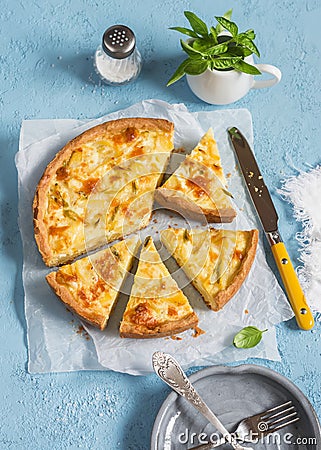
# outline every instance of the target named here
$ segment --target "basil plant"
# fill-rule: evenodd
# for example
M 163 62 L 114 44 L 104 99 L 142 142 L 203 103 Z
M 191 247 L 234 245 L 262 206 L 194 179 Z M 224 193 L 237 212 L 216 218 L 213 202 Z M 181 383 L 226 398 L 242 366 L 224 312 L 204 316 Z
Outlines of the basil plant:
M 180 40 L 181 46 L 187 57 L 179 66 L 168 82 L 167 86 L 173 84 L 186 74 L 193 75 L 200 75 L 208 69 L 213 70 L 234 70 L 254 75 L 260 74 L 260 71 L 254 66 L 244 61 L 244 58 L 253 54 L 260 56 L 259 51 L 254 43 L 255 35 L 254 30 L 250 29 L 244 32 L 239 33 L 238 26 L 230 20 L 232 12 L 230 9 L 223 17 L 215 17 L 218 25 L 209 27 L 198 17 L 193 12 L 185 11 L 184 14 L 192 28 L 176 27 L 169 28 L 188 36 L 187 40 Z

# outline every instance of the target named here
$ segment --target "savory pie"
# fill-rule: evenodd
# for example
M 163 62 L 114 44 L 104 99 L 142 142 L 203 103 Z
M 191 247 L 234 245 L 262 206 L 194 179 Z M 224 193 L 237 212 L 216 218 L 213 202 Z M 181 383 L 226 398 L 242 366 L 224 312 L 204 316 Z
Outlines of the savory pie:
M 231 202 L 231 195 L 227 189 L 227 182 L 223 172 L 220 156 L 216 142 L 214 138 L 212 129 L 209 129 L 207 133 L 203 136 L 198 144 L 163 185 L 157 189 L 155 196 L 156 200 L 162 205 L 180 212 L 184 215 L 195 218 L 206 218 L 207 222 L 231 222 L 234 218 L 236 214 Z
M 106 249 L 100 251 L 90 256 L 80 259 L 69 265 L 61 266 L 58 271 L 49 273 L 46 278 L 49 284 L 64 303 L 81 318 L 102 330 L 105 328 L 110 315 L 116 303 L 117 298 L 127 274 L 130 270 L 136 253 L 140 244 L 139 237 L 134 237 L 121 241 Z
M 221 230 L 211 228 L 207 230 L 196 229 L 192 230 L 169 228 L 161 232 L 161 240 L 180 266 L 203 297 L 208 307 L 215 311 L 220 310 L 234 295 L 238 291 L 249 272 L 255 257 L 258 240 L 258 230 L 243 231 Z
M 145 227 L 150 219 L 155 190 L 160 183 L 171 152 L 173 148 L 173 124 L 167 120 L 144 118 L 127 118 L 104 123 L 88 130 L 68 143 L 57 155 L 47 167 L 38 185 L 33 204 L 35 238 L 44 261 L 49 267 L 72 261 L 77 256 Z
M 177 284 L 170 274 L 162 261 L 160 256 L 156 249 L 151 236 L 145 242 L 140 257 L 131 293 L 120 327 L 120 333 L 121 337 L 134 338 L 152 338 L 172 335 L 196 326 L 198 323 L 198 319 L 183 292 L 179 289 Z

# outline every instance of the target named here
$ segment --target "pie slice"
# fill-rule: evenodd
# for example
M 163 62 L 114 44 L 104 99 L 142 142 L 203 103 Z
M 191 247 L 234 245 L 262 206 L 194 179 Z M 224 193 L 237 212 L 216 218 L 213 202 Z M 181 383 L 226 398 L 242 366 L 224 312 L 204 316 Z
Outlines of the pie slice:
M 159 254 L 156 249 L 151 236 L 146 240 L 142 250 L 130 297 L 120 325 L 120 333 L 121 337 L 134 338 L 153 338 L 173 335 L 198 325 L 198 317 L 193 311 L 187 299 L 174 280 L 163 263 Z
M 56 156 L 46 169 L 38 185 L 33 204 L 35 238 L 44 262 L 49 266 L 59 265 L 71 261 L 78 256 L 146 226 L 149 222 L 154 198 L 154 192 L 160 183 L 171 152 L 173 148 L 173 124 L 167 120 L 143 118 L 127 118 L 104 123 L 88 130 L 68 143 Z
M 71 264 L 60 267 L 58 271 L 49 273 L 46 277 L 49 284 L 60 298 L 67 306 L 71 310 L 87 322 L 103 330 L 106 326 L 110 315 L 116 303 L 117 298 L 127 274 L 130 270 L 136 253 L 140 244 L 139 237 L 133 237 L 126 240 L 121 241 L 110 247 L 100 251 L 92 255 L 78 260 Z
M 178 168 L 156 192 L 155 197 L 158 202 L 162 205 L 182 213 L 186 216 L 200 219 L 205 217 L 208 222 L 230 222 L 235 218 L 236 214 L 231 202 L 231 195 L 227 190 L 227 183 L 223 171 L 220 157 L 217 145 L 211 127 L 190 154 L 185 159 Z
M 218 230 L 211 228 L 207 230 L 196 229 L 192 230 L 170 228 L 161 232 L 161 240 L 191 281 L 195 288 L 200 292 L 209 308 L 215 311 L 219 310 L 232 298 L 242 285 L 249 272 L 255 257 L 258 240 L 258 230 L 242 231 Z

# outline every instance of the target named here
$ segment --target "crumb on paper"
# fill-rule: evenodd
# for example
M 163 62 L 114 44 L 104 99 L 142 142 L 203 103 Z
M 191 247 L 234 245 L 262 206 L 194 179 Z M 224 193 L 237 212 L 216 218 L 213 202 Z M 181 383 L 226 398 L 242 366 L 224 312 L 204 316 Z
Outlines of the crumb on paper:
M 248 309 L 245 309 L 244 313 L 246 314 L 250 314 L 249 313 Z
M 83 326 L 84 325 L 79 325 L 76 331 L 76 334 L 80 335 L 84 337 L 85 337 L 86 340 L 90 340 L 90 337 L 88 333 Z
M 174 335 L 172 335 L 171 338 L 173 340 L 181 341 L 182 339 L 182 337 Z
M 198 327 L 193 328 L 194 331 L 193 336 L 195 338 L 199 337 L 201 335 L 205 334 L 206 332 L 202 329 Z
M 231 173 L 229 173 L 231 172 L 227 173 L 226 177 L 228 180 L 231 176 Z
M 153 221 L 153 223 L 157 224 L 158 222 L 157 218 L 154 218 Z

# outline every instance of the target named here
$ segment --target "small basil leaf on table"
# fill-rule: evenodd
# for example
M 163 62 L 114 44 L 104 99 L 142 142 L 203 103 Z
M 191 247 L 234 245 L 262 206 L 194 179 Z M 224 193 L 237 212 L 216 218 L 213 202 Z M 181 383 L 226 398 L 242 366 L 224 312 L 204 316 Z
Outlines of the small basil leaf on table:
M 240 348 L 252 348 L 259 344 L 262 338 L 263 334 L 263 333 L 267 331 L 267 329 L 262 331 L 260 330 L 256 327 L 252 326 L 249 326 L 244 328 L 234 336 L 233 343 L 235 347 Z

